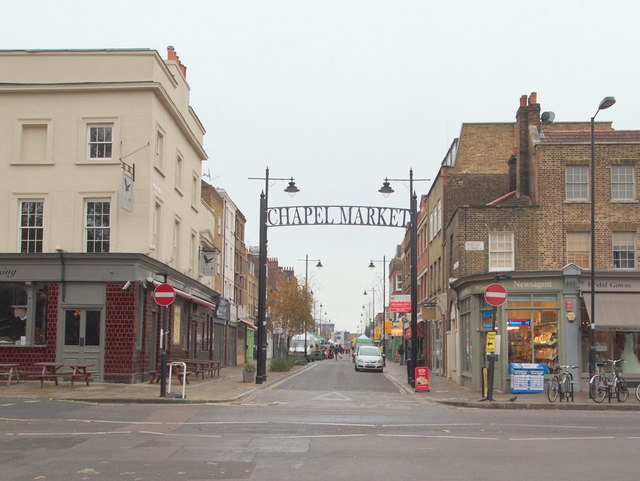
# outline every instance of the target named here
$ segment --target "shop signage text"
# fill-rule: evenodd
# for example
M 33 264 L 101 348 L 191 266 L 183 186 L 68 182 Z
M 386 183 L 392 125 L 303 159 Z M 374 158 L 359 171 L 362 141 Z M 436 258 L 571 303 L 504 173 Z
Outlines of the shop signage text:
M 13 278 L 16 274 L 17 270 L 14 269 L 0 268 L 0 277 L 4 277 L 9 279 Z

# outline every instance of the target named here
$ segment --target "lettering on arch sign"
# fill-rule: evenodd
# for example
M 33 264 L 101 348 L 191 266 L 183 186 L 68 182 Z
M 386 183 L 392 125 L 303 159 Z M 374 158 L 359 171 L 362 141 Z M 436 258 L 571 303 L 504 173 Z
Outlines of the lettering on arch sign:
M 352 225 L 405 228 L 409 226 L 411 215 L 410 209 L 406 209 L 390 207 L 362 206 L 346 206 L 331 205 L 327 206 L 301 206 L 271 207 L 267 209 L 266 224 L 270 227 L 305 225 Z

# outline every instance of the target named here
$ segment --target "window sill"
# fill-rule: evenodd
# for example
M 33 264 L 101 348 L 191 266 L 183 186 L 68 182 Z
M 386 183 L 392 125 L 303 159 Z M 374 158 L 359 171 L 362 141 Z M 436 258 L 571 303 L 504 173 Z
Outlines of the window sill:
M 636 204 L 640 203 L 638 200 L 630 199 L 628 200 L 624 199 L 616 200 L 612 199 L 611 198 L 610 203 L 615 204 Z

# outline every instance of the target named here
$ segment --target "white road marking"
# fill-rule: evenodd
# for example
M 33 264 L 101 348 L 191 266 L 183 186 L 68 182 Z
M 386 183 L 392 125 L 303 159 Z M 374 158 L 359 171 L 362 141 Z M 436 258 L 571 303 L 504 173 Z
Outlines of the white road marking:
M 600 437 L 551 437 L 529 438 L 509 438 L 509 441 L 557 441 L 578 440 L 595 440 L 612 439 L 616 438 L 612 436 L 602 436 Z

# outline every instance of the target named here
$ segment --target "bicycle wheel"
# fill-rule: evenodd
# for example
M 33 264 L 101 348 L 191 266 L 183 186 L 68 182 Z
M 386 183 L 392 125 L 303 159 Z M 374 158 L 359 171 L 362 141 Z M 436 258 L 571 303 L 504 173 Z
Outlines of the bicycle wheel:
M 601 403 L 607 395 L 607 387 L 605 377 L 600 375 L 596 375 L 591 379 L 590 384 L 590 394 L 593 401 L 597 403 Z
M 553 402 L 557 400 L 560 390 L 560 381 L 558 377 L 559 376 L 555 376 L 549 380 L 547 391 L 547 395 L 550 402 Z
M 635 392 L 636 393 L 636 397 L 639 402 L 640 400 L 640 384 L 638 384 L 638 385 Z
M 616 389 L 618 402 L 624 402 L 628 399 L 629 393 L 628 387 L 627 387 L 626 383 L 622 377 L 618 377 L 616 384 Z

